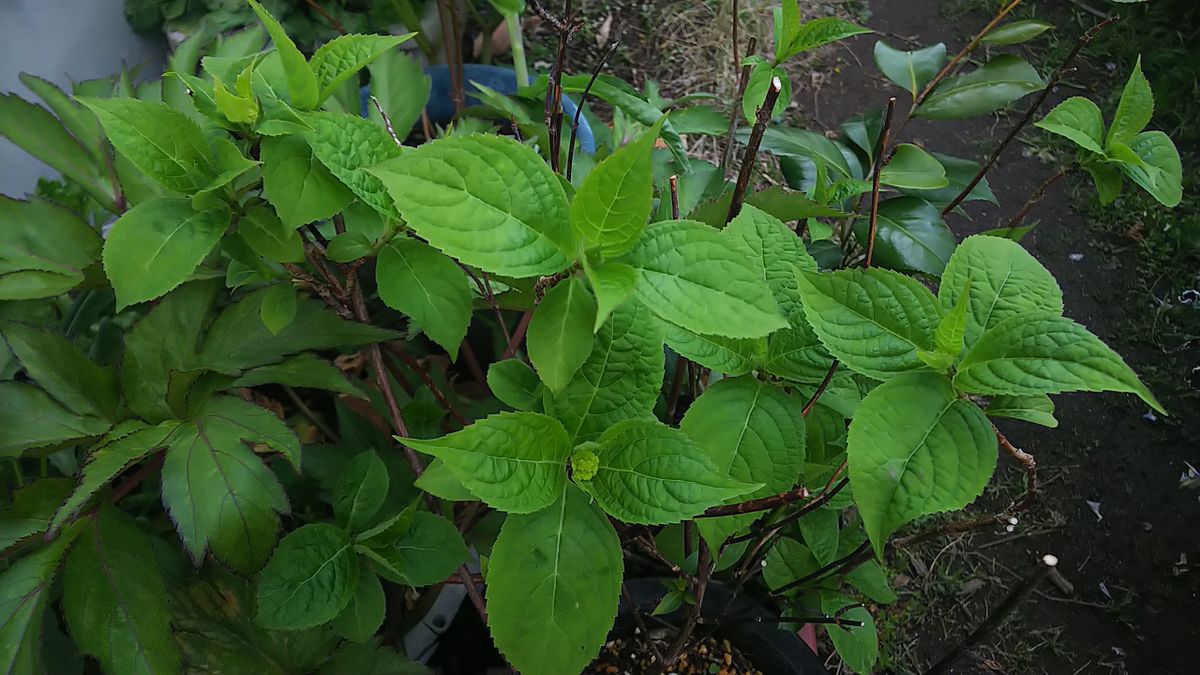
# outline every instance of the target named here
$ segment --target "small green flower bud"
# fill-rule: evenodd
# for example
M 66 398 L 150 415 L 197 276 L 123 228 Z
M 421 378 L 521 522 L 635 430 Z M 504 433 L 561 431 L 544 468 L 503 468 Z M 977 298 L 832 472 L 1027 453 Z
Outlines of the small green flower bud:
M 593 442 L 582 444 L 576 448 L 570 458 L 570 462 L 573 476 L 575 480 L 584 481 L 589 480 L 595 476 L 599 467 L 599 458 L 591 448 L 599 445 Z

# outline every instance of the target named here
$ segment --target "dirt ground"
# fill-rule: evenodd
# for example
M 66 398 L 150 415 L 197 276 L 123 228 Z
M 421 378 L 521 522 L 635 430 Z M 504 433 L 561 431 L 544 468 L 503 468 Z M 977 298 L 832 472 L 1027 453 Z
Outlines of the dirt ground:
M 1099 229 L 1073 208 L 1075 198 L 1092 198 L 1089 186 L 1072 177 L 1073 184 L 1060 184 L 1035 208 L 1027 222 L 1041 221 L 1024 243 L 1054 273 L 1065 291 L 1066 314 L 1096 332 L 1140 373 L 1154 373 L 1150 382 L 1173 415 L 1157 420 L 1133 397 L 1114 394 L 1056 396 L 1060 426 L 1053 430 L 1018 422 L 1000 424 L 1011 440 L 1037 457 L 1043 486 L 1042 500 L 1013 533 L 984 533 L 929 545 L 891 560 L 903 598 L 879 620 L 884 652 L 880 667 L 896 673 L 919 672 L 973 629 L 1044 553 L 1055 554 L 1072 593 L 1046 583 L 987 642 L 961 660 L 953 673 L 1167 674 L 1200 672 L 1200 504 L 1197 491 L 1181 488 L 1181 474 L 1200 463 L 1200 405 L 1183 380 L 1197 358 L 1196 350 L 1169 355 L 1133 338 L 1122 328 L 1153 310 L 1129 300 L 1138 265 L 1129 241 Z M 676 47 L 688 26 L 728 25 L 722 3 L 705 3 L 688 22 L 678 17 L 679 3 L 593 2 L 583 4 L 595 24 L 583 42 L 595 45 L 573 54 L 578 70 L 590 69 L 603 41 L 597 33 L 623 40 L 612 69 L 640 86 L 648 76 L 660 81 L 666 96 L 682 94 L 699 82 L 722 83 L 722 77 L 703 73 L 706 58 L 712 69 L 730 70 L 722 49 L 690 49 L 682 59 Z M 873 36 L 863 36 L 827 51 L 798 79 L 792 115 L 815 129 L 836 130 L 839 120 L 899 96 L 902 110 L 907 95 L 882 80 L 872 62 Z M 976 12 L 946 19 L 939 0 L 864 0 L 851 3 L 808 3 L 808 17 L 849 8 L 893 46 L 946 43 L 953 54 L 990 17 Z M 969 203 L 970 220 L 958 216 L 949 223 L 959 237 L 1006 223 L 1040 182 L 1056 168 L 1025 144 L 1015 143 L 988 177 L 1001 205 Z M 1010 117 L 954 122 L 913 121 L 898 141 L 913 142 L 932 150 L 979 159 L 1015 120 Z M 1003 462 L 995 486 L 980 502 L 979 511 L 1002 505 L 1021 487 L 1022 473 Z M 1085 65 L 1070 81 L 1118 89 L 1128 74 Z M 1064 37 L 1077 32 L 1064 1 L 1038 3 L 1064 15 Z M 1044 108 L 1080 91 L 1062 86 Z M 654 26 L 669 26 L 672 34 L 654 38 Z M 616 28 L 602 29 L 604 17 L 616 14 Z

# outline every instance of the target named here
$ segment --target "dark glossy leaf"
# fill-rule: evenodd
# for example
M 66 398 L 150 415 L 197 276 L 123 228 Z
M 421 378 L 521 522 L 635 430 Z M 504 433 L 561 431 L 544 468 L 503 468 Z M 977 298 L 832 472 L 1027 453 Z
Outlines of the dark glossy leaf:
M 944 270 L 956 245 L 954 235 L 945 224 L 938 209 L 930 203 L 915 197 L 897 197 L 880 202 L 874 254 L 875 264 L 891 268 L 923 272 L 937 276 Z M 870 228 L 868 219 L 858 219 L 854 225 L 855 236 L 863 247 L 867 246 Z

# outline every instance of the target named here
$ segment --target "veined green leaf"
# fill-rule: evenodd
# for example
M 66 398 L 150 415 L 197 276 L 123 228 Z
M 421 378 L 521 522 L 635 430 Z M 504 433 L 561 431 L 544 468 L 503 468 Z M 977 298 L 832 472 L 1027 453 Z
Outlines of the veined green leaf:
M 123 214 L 114 224 L 105 243 L 103 255 L 105 271 L 116 292 L 118 309 L 156 298 L 172 290 L 186 279 L 212 250 L 230 223 L 230 210 L 222 203 L 201 211 L 194 210 L 190 199 L 174 197 L 160 197 L 139 204 Z
M 676 353 L 709 369 L 731 376 L 746 374 L 754 369 L 766 359 L 767 338 L 728 338 L 720 336 L 697 334 L 672 325 L 667 327 L 666 342 Z M 777 331 L 773 336 L 787 331 Z
M 42 660 L 42 637 L 45 611 L 52 598 L 51 591 L 60 562 L 78 531 L 74 530 L 63 534 L 45 546 L 13 562 L 0 576 L 0 668 L 6 673 L 30 673 L 45 672 Z
M 211 158 L 211 150 L 200 128 L 191 118 L 162 104 L 129 98 L 80 98 L 81 102 L 97 115 L 112 145 L 146 175 L 169 189 L 186 194 L 192 194 L 206 187 L 216 174 Z
M 783 157 L 805 158 L 823 165 L 837 179 L 845 178 L 850 179 L 859 178 L 851 170 L 846 158 L 834 142 L 822 134 L 807 130 L 788 127 L 770 127 L 764 132 L 760 147 L 764 151 Z M 739 131 L 737 135 L 739 142 L 745 142 L 749 132 Z
M 387 305 L 410 316 L 423 331 L 446 350 L 453 360 L 470 324 L 472 296 L 466 272 L 451 259 L 435 249 L 413 238 L 396 238 L 379 251 L 376 269 L 376 280 L 380 297 Z
M 530 359 L 542 380 L 552 392 L 561 392 L 591 353 L 593 345 L 593 332 L 591 328 L 597 311 L 597 303 L 581 279 L 572 276 L 551 288 L 537 307 L 528 328 L 527 346 Z
M 372 560 L 379 573 L 391 581 L 417 587 L 426 586 L 443 581 L 467 560 L 469 553 L 457 528 L 447 519 L 431 513 L 417 511 L 410 513 L 411 517 L 402 516 L 380 533 L 363 537 L 357 550 Z
M 1154 108 L 1154 99 L 1150 84 L 1143 74 L 1139 56 L 1122 93 L 1113 121 L 1109 129 L 1105 142 L 1106 147 L 1111 146 L 1114 142 L 1129 143 L 1151 120 Z
M 1058 427 L 1058 421 L 1053 415 L 1055 407 L 1050 397 L 1044 394 L 1034 394 L 1018 396 L 996 396 L 991 399 L 985 409 L 986 414 L 991 417 L 1002 417 L 1022 420 L 1050 428 Z
M 440 459 L 434 459 L 412 485 L 443 500 L 452 501 L 478 501 L 478 497 L 465 488 L 458 479 Z
M 271 383 L 297 387 L 321 389 L 359 398 L 366 398 L 365 394 L 347 379 L 343 372 L 324 358 L 310 352 L 305 352 L 287 358 L 280 362 L 251 369 L 229 384 L 229 389 L 244 387 L 251 387 Z
M 879 204 L 875 246 L 874 263 L 889 268 L 918 271 L 937 276 L 942 274 L 955 248 L 955 237 L 944 222 L 939 209 L 919 197 L 904 196 L 887 199 Z M 855 236 L 865 247 L 870 235 L 870 225 L 867 218 L 859 218 L 854 223 Z
M 99 161 L 103 159 L 102 151 L 104 139 L 99 121 L 91 111 L 79 104 L 55 84 L 29 73 L 21 72 L 18 79 L 39 97 L 49 107 L 79 144 L 88 150 L 94 160 Z
M 18 457 L 25 450 L 50 446 L 71 441 L 77 441 L 104 434 L 111 426 L 109 422 L 100 418 L 80 415 L 65 409 L 40 389 L 26 382 L 0 382 L 0 457 Z
M 937 86 L 934 90 L 917 109 L 916 115 L 933 119 L 957 119 L 981 115 L 997 110 L 1033 92 L 1041 90 L 1046 84 L 1031 65 L 1016 56 L 1001 54 L 971 73 L 947 79 Z
M 658 321 L 639 303 L 628 303 L 617 308 L 595 337 L 592 352 L 563 391 L 545 398 L 546 412 L 561 421 L 574 445 L 594 438 L 617 422 L 650 414 L 662 385 L 664 366 L 663 340 L 664 324 Z
M 595 476 L 587 480 L 576 479 L 579 485 L 592 496 L 606 512 L 621 521 L 637 524 L 668 524 L 686 520 L 726 500 L 756 489 L 758 484 L 743 483 L 730 477 L 730 472 L 702 450 L 700 446 L 683 432 L 650 419 L 630 419 L 612 426 L 600 436 L 595 452 L 599 459 L 599 466 Z
M 279 526 L 277 514 L 288 511 L 287 497 L 277 479 L 245 442 L 263 443 L 275 450 L 294 456 L 293 461 L 298 465 L 299 442 L 269 411 L 232 397 L 219 397 L 210 401 L 195 419 L 182 425 L 171 437 L 162 472 L 163 500 L 191 558 L 199 564 L 209 546 L 218 558 L 244 574 L 257 570 L 270 554 Z
M 128 421 L 119 425 L 90 451 L 83 466 L 78 485 L 70 496 L 55 512 L 49 526 L 51 532 L 57 531 L 69 519 L 76 515 L 86 502 L 107 484 L 135 462 L 141 460 L 156 449 L 166 446 L 172 434 L 180 426 L 178 421 L 168 421 L 152 427 L 133 421 Z
M 452 434 L 429 440 L 405 439 L 401 442 L 419 451 L 440 458 L 471 492 L 494 508 L 510 513 L 530 513 L 546 507 L 558 498 L 566 481 L 565 461 L 571 449 L 569 438 L 560 423 L 545 415 L 528 412 L 494 414 Z
M 753 124 L 756 120 L 757 109 L 763 105 L 774 80 L 778 78 L 781 88 L 769 116 L 773 118 L 783 114 L 786 110 L 791 98 L 792 88 L 787 72 L 782 67 L 775 67 L 769 62 L 762 60 L 755 64 L 752 68 L 742 100 L 742 112 L 747 122 Z
M 981 40 L 982 43 L 995 47 L 1017 44 L 1030 40 L 1053 28 L 1052 24 L 1037 20 L 1020 20 L 999 26 L 985 35 Z
M 322 45 L 314 54 L 309 66 L 319 85 L 318 104 L 327 98 L 344 82 L 378 57 L 413 37 L 415 32 L 399 36 L 354 34 L 342 35 Z
M 1162 204 L 1172 208 L 1178 205 L 1182 199 L 1182 167 L 1178 151 L 1168 136 L 1161 131 L 1148 131 L 1137 134 L 1131 141 L 1129 147 L 1139 161 L 1135 163 L 1123 162 L 1120 165 L 1121 170 Z
M 897 596 L 889 582 L 888 574 L 877 560 L 872 560 L 848 572 L 845 580 L 858 591 L 876 603 L 889 604 L 897 601 Z
M 838 510 L 831 508 L 819 508 L 803 516 L 796 523 L 804 542 L 812 553 L 813 558 L 821 565 L 829 564 L 838 558 L 838 549 L 840 530 L 840 515 Z
M 1016 315 L 998 323 L 979 338 L 964 357 L 955 376 L 955 386 L 965 391 L 986 394 L 1023 395 L 1077 391 L 1115 391 L 1136 394 L 1160 414 L 1167 412 L 1121 357 L 1083 327 L 1071 320 L 1051 312 L 1030 312 Z
M 98 366 L 77 346 L 60 333 L 12 321 L 0 322 L 0 334 L 29 376 L 45 391 L 76 413 L 116 420 L 120 400 L 115 373 L 112 368 Z
M 1028 312 L 1049 312 L 1059 314 L 1063 311 L 1062 292 L 1050 272 L 1016 242 L 992 236 L 971 236 L 958 246 L 944 272 L 938 294 L 943 312 L 951 312 L 965 291 L 969 295 L 964 337 L 967 346 L 974 344 L 983 333 L 1009 317 Z
M 1035 123 L 1036 127 L 1064 137 L 1090 152 L 1103 156 L 1105 152 L 1102 146 L 1104 142 L 1104 120 L 1099 107 L 1089 99 L 1076 96 L 1067 99 L 1054 108 L 1041 120 Z
M 807 546 L 791 537 L 784 536 L 779 538 L 775 545 L 768 552 L 763 569 L 763 580 L 771 590 L 777 590 L 790 583 L 800 579 L 819 570 L 821 565 Z
M 520 359 L 511 358 L 495 362 L 488 368 L 487 379 L 488 387 L 501 402 L 518 410 L 532 410 L 542 398 L 542 384 L 533 370 Z
M 296 315 L 297 303 L 297 296 L 295 288 L 288 281 L 269 286 L 264 293 L 260 307 L 260 317 L 263 324 L 272 335 L 277 335 L 292 322 Z
M 912 51 L 900 51 L 879 40 L 874 47 L 874 58 L 877 65 L 886 77 L 909 92 L 915 97 L 937 74 L 946 62 L 946 46 L 942 43 Z
M 639 300 L 665 320 L 697 333 L 750 338 L 763 336 L 787 325 L 762 275 L 748 256 L 719 231 L 697 221 L 678 220 L 654 223 L 629 256 L 630 263 L 639 272 L 634 292 Z
M 606 158 L 589 173 L 577 191 L 570 206 L 570 222 L 575 231 L 590 243 L 599 245 L 605 256 L 617 256 L 631 250 L 640 237 L 650 216 L 652 201 L 651 153 L 666 118 L 663 118 L 635 140 Z
M 933 351 L 933 335 L 941 314 L 931 293 L 917 281 L 888 270 L 871 268 L 846 270 L 830 273 L 800 272 L 800 279 L 805 311 L 810 324 L 829 352 L 853 370 L 877 379 L 887 379 L 904 371 L 922 368 L 923 364 L 917 354 L 918 350 Z
M 70 495 L 74 481 L 68 478 L 41 478 L 25 486 L 12 491 L 10 502 L 0 514 L 0 552 L 6 551 L 14 545 L 36 535 L 44 534 L 50 530 L 55 512 Z
M 382 506 L 388 491 L 388 476 L 387 467 L 373 450 L 367 450 L 357 455 L 347 463 L 339 476 L 333 498 L 333 506 L 339 525 L 351 532 L 359 532 L 367 528 Z
M 637 272 L 631 265 L 615 262 L 603 262 L 599 264 L 590 264 L 584 259 L 583 268 L 597 302 L 597 308 L 593 332 L 599 332 L 614 310 L 632 296 L 637 278 Z
M 293 105 L 302 110 L 313 110 L 320 103 L 320 84 L 303 55 L 289 37 L 278 21 L 273 17 L 255 0 L 247 0 L 254 11 L 267 30 L 279 56 L 286 79 L 289 96 Z
M 263 194 L 272 205 L 283 224 L 292 229 L 308 223 L 325 219 L 342 210 L 354 197 L 354 193 L 335 177 L 315 155 L 311 148 L 298 136 L 263 137 L 261 151 L 263 166 Z
M 772 334 L 768 339 L 766 357 L 763 367 L 768 373 L 793 382 L 815 384 L 823 380 L 832 362 L 833 358 L 802 314 L 793 321 L 795 326 Z
M 109 673 L 181 673 L 179 650 L 171 632 L 167 591 L 149 538 L 130 517 L 111 505 L 105 505 L 84 527 L 80 539 L 67 558 L 63 584 L 63 609 L 74 641 L 81 651 L 97 658 Z
M 0 231 L 0 300 L 22 300 L 56 296 L 69 290 L 84 280 L 84 270 L 99 259 L 102 243 L 98 232 L 70 211 L 42 200 L 23 201 L 0 195 L 0 220 L 6 224 Z
M 390 120 L 395 133 L 402 139 L 409 134 L 429 99 L 431 87 L 431 79 L 421 68 L 419 63 L 398 49 L 381 55 L 369 65 L 371 92 Z M 382 126 L 383 120 L 373 104 L 369 109 L 369 118 Z
M 784 34 L 784 46 L 777 50 L 776 62 L 781 62 L 795 55 L 815 49 L 821 46 L 857 35 L 874 32 L 869 29 L 858 26 L 837 17 L 823 17 L 799 24 L 795 29 Z M 785 5 L 792 1 L 785 0 Z
M 333 619 L 332 626 L 341 635 L 351 641 L 360 643 L 368 641 L 382 626 L 386 610 L 386 599 L 383 588 L 378 577 L 364 558 L 358 558 L 359 570 L 354 591 L 345 608 Z
M 861 627 L 843 627 L 835 625 L 827 627 L 827 633 L 844 665 L 856 673 L 869 673 L 873 671 L 878 657 L 878 636 L 876 627 L 870 612 L 864 607 L 860 606 L 845 610 L 856 603 L 848 598 L 833 593 L 821 592 L 821 610 L 827 615 L 832 616 L 837 615 L 849 620 L 861 622 Z
M 619 540 L 602 511 L 579 489 L 570 484 L 554 503 L 530 515 L 510 515 L 504 522 L 489 562 L 487 597 L 489 609 L 488 624 L 497 646 L 513 666 L 527 675 L 553 675 L 580 671 L 597 656 L 615 619 L 624 567 Z
M 384 129 L 368 120 L 354 115 L 324 112 L 306 113 L 302 119 L 312 129 L 302 135 L 315 156 L 329 172 L 363 201 L 385 217 L 395 219 L 395 208 L 383 183 L 367 167 L 398 157 L 402 151 Z M 334 201 L 331 197 L 325 209 Z
M 690 406 L 679 427 L 698 444 L 717 465 L 720 472 L 737 481 L 761 485 L 756 490 L 738 499 L 753 498 L 775 494 L 792 488 L 799 482 L 804 467 L 806 434 L 802 412 L 803 404 L 774 385 L 748 376 L 721 380 L 709 388 Z M 701 532 L 711 546 L 718 548 L 725 538 L 756 519 L 755 513 L 738 516 L 703 520 L 698 523 Z
M 945 169 L 947 185 L 936 189 L 918 189 L 900 188 L 900 192 L 919 197 L 941 209 L 949 205 L 966 187 L 968 183 L 974 179 L 980 168 L 979 162 L 934 152 L 932 155 Z M 971 190 L 962 201 L 986 201 L 994 204 L 998 203 L 985 176 Z
M 388 163 L 370 168 L 372 175 L 380 177 L 406 221 L 415 232 L 435 247 L 465 263 L 491 272 L 519 278 L 552 274 L 569 266 L 574 254 L 574 238 L 569 221 L 567 200 L 560 181 L 533 149 L 506 137 L 473 135 L 464 137 L 449 137 L 425 144 Z
M 963 351 L 970 296 L 971 279 L 968 277 L 957 300 L 944 314 L 935 331 L 935 343 L 940 352 L 955 359 Z
M 766 281 L 773 298 L 788 320 L 794 325 L 803 319 L 798 283 L 796 277 L 796 270 L 817 271 L 818 265 L 805 248 L 803 241 L 778 218 L 754 206 L 745 205 L 738 214 L 726 227 L 722 234 L 733 239 L 736 245 L 748 253 L 760 269 L 762 278 Z
M 877 554 L 881 555 L 888 536 L 905 524 L 921 516 L 964 507 L 980 494 L 993 473 L 997 457 L 997 443 L 991 426 L 981 410 L 967 400 L 959 398 L 947 377 L 933 373 L 910 373 L 895 378 L 874 389 L 861 403 L 849 427 L 847 450 L 849 476 L 863 524 Z
M 334 619 L 348 604 L 356 589 L 359 566 L 349 536 L 341 529 L 329 524 L 315 523 L 300 527 L 283 538 L 258 577 L 256 623 L 269 628 L 296 630 L 319 625 Z

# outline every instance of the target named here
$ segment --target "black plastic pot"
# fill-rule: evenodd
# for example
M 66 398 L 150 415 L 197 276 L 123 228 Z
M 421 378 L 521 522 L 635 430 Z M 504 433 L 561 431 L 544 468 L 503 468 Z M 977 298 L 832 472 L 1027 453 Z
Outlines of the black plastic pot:
M 701 615 L 704 619 L 723 622 L 713 636 L 719 639 L 726 639 L 747 657 L 755 667 L 766 675 L 829 675 L 820 660 L 796 633 L 782 630 L 777 627 L 777 615 L 745 595 L 734 596 L 730 588 L 718 582 L 711 582 L 706 589 Z M 641 613 L 648 613 L 656 607 L 667 591 L 661 580 L 653 578 L 630 579 L 625 583 L 630 597 Z M 635 623 L 623 596 L 619 608 L 614 635 L 625 636 L 633 633 Z M 684 611 L 678 610 L 662 618 L 672 623 L 682 622 Z

